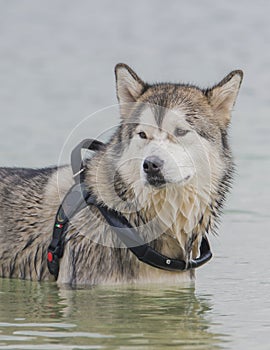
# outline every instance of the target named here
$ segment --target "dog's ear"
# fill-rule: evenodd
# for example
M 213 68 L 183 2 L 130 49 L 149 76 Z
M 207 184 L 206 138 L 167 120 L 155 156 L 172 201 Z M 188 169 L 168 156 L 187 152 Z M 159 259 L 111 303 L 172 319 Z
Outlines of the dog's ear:
M 120 112 L 122 117 L 124 117 L 128 114 L 133 103 L 137 101 L 137 100 L 146 89 L 146 85 L 128 65 L 122 63 L 118 63 L 115 68 L 116 86 L 117 96 L 120 106 Z
M 236 100 L 243 77 L 243 72 L 240 70 L 235 70 L 229 74 L 219 83 L 212 88 L 205 91 L 205 93 L 208 98 L 213 110 L 215 116 L 219 121 L 221 127 L 225 128 L 229 125 L 231 117 L 231 113 Z

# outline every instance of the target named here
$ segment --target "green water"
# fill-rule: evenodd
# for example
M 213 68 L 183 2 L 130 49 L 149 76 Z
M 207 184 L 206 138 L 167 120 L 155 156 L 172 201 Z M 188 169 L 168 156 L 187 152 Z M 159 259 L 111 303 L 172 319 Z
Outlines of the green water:
M 163 287 L 155 285 L 147 286 L 96 287 L 85 290 L 78 290 L 58 289 L 55 284 L 47 283 L 34 283 L 22 281 L 2 279 L 0 283 L 1 297 L 0 310 L 0 349 L 124 349 L 164 349 L 171 348 L 175 349 L 179 346 L 183 349 L 218 349 L 222 338 L 210 330 L 211 320 L 209 316 L 212 307 L 208 297 L 197 295 L 193 287 Z

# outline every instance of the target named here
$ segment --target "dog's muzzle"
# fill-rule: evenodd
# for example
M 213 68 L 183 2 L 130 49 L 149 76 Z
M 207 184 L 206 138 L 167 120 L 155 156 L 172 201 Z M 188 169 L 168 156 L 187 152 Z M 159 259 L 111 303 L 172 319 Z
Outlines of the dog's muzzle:
M 162 173 L 162 170 L 164 162 L 163 160 L 156 156 L 150 156 L 145 159 L 143 163 L 143 170 L 146 175 L 146 178 L 149 184 L 156 187 L 159 187 L 165 184 L 166 182 Z

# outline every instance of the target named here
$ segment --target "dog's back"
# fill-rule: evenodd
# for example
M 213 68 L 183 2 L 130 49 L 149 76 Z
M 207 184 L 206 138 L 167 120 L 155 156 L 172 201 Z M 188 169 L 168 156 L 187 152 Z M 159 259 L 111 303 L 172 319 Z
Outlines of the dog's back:
M 0 168 L 0 272 L 1 277 L 13 277 L 37 279 L 42 279 L 45 272 L 44 264 L 41 264 L 38 271 L 35 262 L 41 261 L 46 261 L 46 252 L 44 244 L 40 244 L 42 240 L 47 239 L 44 235 L 48 225 L 44 216 L 43 211 L 45 202 L 44 198 L 46 186 L 53 173 L 56 171 L 56 168 L 37 169 L 13 168 Z M 36 245 L 36 249 L 29 249 L 29 254 L 25 254 L 27 250 L 31 245 Z

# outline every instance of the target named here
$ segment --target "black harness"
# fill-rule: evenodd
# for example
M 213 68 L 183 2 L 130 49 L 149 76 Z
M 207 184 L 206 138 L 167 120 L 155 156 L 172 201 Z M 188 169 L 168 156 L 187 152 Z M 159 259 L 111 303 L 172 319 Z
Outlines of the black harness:
M 82 161 L 81 150 L 86 149 L 94 151 L 104 150 L 105 146 L 102 142 L 96 140 L 86 139 L 81 142 L 72 152 L 71 157 L 71 163 L 75 183 L 70 189 L 64 198 L 57 212 L 54 226 L 52 240 L 48 248 L 47 261 L 49 271 L 57 280 L 59 271 L 59 261 L 62 257 L 64 252 L 65 236 L 70 219 L 76 214 L 86 207 L 92 205 L 98 209 L 108 223 L 113 229 L 117 236 L 132 253 L 141 261 L 151 266 L 165 270 L 172 271 L 184 271 L 200 267 L 211 259 L 212 255 L 207 237 L 203 235 L 200 248 L 200 256 L 187 262 L 182 260 L 172 259 L 159 253 L 149 245 L 145 243 L 133 226 L 129 223 L 127 219 L 118 212 L 98 203 L 93 195 L 87 190 L 84 180 L 84 172 L 85 168 Z

